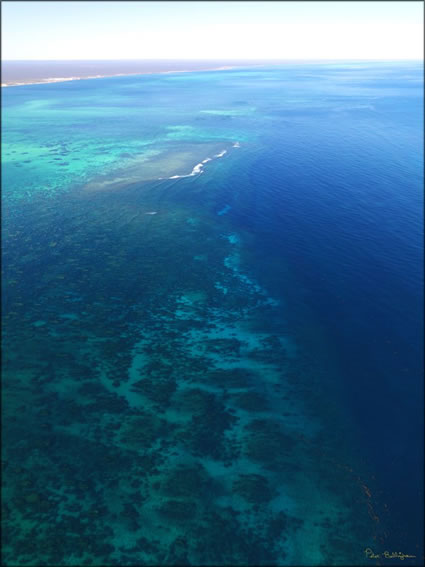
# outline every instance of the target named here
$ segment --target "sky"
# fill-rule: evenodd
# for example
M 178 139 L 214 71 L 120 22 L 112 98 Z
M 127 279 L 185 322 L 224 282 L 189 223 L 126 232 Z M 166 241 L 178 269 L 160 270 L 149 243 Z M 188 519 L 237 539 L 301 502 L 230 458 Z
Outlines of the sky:
M 31 59 L 288 59 L 423 59 L 423 15 L 424 5 L 422 1 L 276 1 L 152 1 L 108 1 L 94 1 L 27 2 L 3 0 L 1 4 L 2 14 L 2 60 Z

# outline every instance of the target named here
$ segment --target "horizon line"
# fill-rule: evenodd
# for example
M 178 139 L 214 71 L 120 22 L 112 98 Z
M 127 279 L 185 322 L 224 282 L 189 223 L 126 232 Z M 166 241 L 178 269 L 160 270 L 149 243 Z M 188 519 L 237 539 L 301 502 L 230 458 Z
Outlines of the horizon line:
M 185 58 L 132 58 L 84 59 L 73 59 L 69 58 L 63 59 L 8 59 L 2 58 L 0 62 L 14 62 L 23 61 L 28 62 L 55 61 L 59 62 L 74 61 L 140 61 L 230 61 L 287 61 L 417 61 L 423 62 L 425 58 L 353 58 L 355 57 L 341 58 L 338 57 L 332 58 L 257 58 L 191 58 L 183 57 Z

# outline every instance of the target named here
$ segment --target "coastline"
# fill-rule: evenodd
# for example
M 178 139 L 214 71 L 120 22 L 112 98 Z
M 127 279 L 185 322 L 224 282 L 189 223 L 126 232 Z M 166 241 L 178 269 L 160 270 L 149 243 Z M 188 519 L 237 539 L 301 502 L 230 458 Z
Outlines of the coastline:
M 0 87 L 11 87 L 41 84 L 48 84 L 73 81 L 78 80 L 86 80 L 102 78 L 107 78 L 123 76 L 141 75 L 150 74 L 160 74 L 183 73 L 211 71 L 221 71 L 234 69 L 237 66 L 223 66 L 221 67 L 198 69 L 175 70 L 159 71 L 144 71 L 132 73 L 119 73 L 100 75 L 81 76 L 63 77 L 54 77 L 43 80 L 35 81 L 31 80 L 20 82 L 11 82 L 2 83 Z
M 370 63 L 375 60 L 354 59 L 340 60 L 331 59 L 313 60 L 299 60 L 289 59 L 279 60 L 258 60 L 255 62 L 243 60 L 228 61 L 232 65 L 222 65 L 213 67 L 177 69 L 173 68 L 153 70 L 149 66 L 152 62 L 148 60 L 148 66 L 145 70 L 141 69 L 134 71 L 129 69 L 124 72 L 112 72 L 96 73 L 96 69 L 91 64 L 91 69 L 92 73 L 82 74 L 78 71 L 73 75 L 71 71 L 69 76 L 61 77 L 38 77 L 30 79 L 21 79 L 15 75 L 15 79 L 7 80 L 1 83 L 1 87 L 8 87 L 54 83 L 102 78 L 150 74 L 188 73 L 192 72 L 213 71 L 229 70 L 239 68 L 253 68 L 262 67 L 265 65 L 287 64 L 340 63 Z M 2 61 L 2 74 L 5 74 L 5 65 L 12 62 L 7 61 Z M 41 61 L 35 61 L 35 63 L 45 63 Z M 416 60 L 408 60 L 412 62 L 419 62 Z M 389 62 L 382 59 L 382 63 Z M 398 62 L 406 62 L 404 59 Z M 98 61 L 104 65 L 104 61 Z

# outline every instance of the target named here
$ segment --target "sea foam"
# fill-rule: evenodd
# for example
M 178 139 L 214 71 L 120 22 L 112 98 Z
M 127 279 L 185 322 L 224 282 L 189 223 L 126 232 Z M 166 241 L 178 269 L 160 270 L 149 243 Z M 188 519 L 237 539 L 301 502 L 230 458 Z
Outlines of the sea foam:
M 203 173 L 203 169 L 204 164 L 210 161 L 212 161 L 213 158 L 207 157 L 201 162 L 194 166 L 191 172 L 191 173 L 184 175 L 174 175 L 168 178 L 169 179 L 175 179 L 188 177 L 197 175 Z M 214 159 L 215 158 L 219 158 L 223 156 L 227 153 L 227 150 L 223 150 L 219 153 L 214 155 Z M 161 179 L 163 178 L 158 178 Z

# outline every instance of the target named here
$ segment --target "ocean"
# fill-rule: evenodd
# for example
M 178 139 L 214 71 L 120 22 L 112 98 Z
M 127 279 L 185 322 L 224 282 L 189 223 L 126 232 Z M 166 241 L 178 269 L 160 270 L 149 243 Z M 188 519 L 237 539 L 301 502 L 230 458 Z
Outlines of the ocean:
M 2 339 L 3 565 L 337 565 L 392 564 L 423 564 L 423 64 L 419 62 L 328 62 L 276 65 L 215 71 L 139 75 L 3 88 L 2 93 Z

